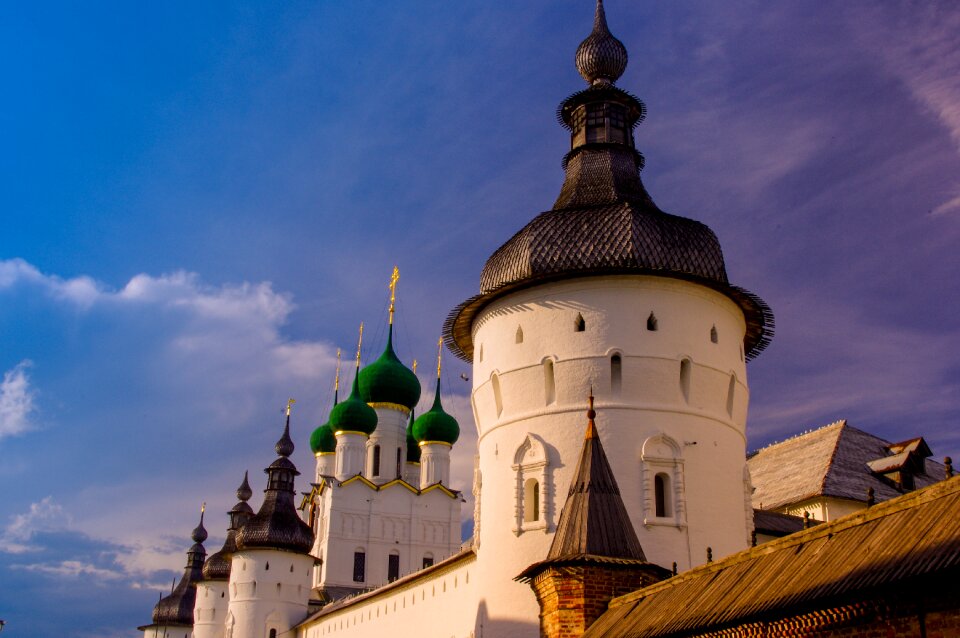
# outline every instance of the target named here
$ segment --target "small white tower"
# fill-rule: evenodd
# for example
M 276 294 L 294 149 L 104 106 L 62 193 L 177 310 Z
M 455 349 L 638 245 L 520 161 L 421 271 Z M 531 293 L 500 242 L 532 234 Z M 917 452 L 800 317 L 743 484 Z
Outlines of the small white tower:
M 310 553 L 314 539 L 310 527 L 299 518 L 294 503 L 294 480 L 299 473 L 289 457 L 295 449 L 289 433 L 291 399 L 287 404 L 285 431 L 275 447 L 278 457 L 265 471 L 268 476 L 268 483 L 261 509 L 241 527 L 236 536 L 237 549 L 233 555 L 230 572 L 228 613 L 225 623 L 225 635 L 234 638 L 246 638 L 283 636 L 307 615 L 311 576 L 314 560 Z
M 418 441 L 421 452 L 420 459 L 420 490 L 438 483 L 449 486 L 450 482 L 450 455 L 452 446 L 459 437 L 459 426 L 456 420 L 443 410 L 440 393 L 441 361 L 443 342 L 442 338 L 438 341 L 437 378 L 434 402 L 432 408 L 416 419 L 413 425 L 413 436 Z
M 316 459 L 315 483 L 320 483 L 324 477 L 331 477 L 336 475 L 336 454 L 337 440 L 330 425 L 329 416 L 327 422 L 317 427 L 310 436 L 310 447 Z M 338 401 L 341 360 L 341 351 L 338 347 L 336 357 L 337 361 L 335 378 L 333 407 L 337 407 Z
M 350 394 L 346 400 L 337 404 L 331 412 L 329 424 L 336 439 L 336 458 L 335 476 L 338 481 L 344 481 L 351 477 L 363 474 L 365 466 L 366 444 L 370 434 L 377 428 L 377 414 L 361 399 L 359 389 L 360 361 L 363 333 L 363 324 L 360 325 L 355 372 Z
M 229 525 L 224 546 L 205 561 L 202 571 L 202 579 L 196 583 L 197 591 L 194 613 L 193 638 L 225 638 L 225 622 L 229 606 L 228 589 L 232 557 L 236 549 L 236 533 L 254 513 L 247 502 L 252 495 L 246 471 L 243 481 L 237 492 L 238 502 L 229 513 Z

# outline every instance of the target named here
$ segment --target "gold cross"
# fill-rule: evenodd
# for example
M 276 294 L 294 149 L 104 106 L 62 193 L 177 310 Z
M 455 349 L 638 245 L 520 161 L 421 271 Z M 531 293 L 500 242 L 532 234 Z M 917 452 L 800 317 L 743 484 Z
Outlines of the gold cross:
M 413 360 L 412 369 L 415 375 L 416 373 L 417 368 L 418 364 L 418 361 L 415 359 Z
M 396 290 L 396 285 L 400 277 L 398 268 L 396 265 L 392 272 L 389 287 L 391 292 L 389 312 L 389 322 L 392 326 L 395 306 Z
M 341 349 L 338 347 L 336 357 L 337 361 L 335 379 L 335 394 L 339 388 L 339 384 L 341 361 Z
M 361 351 L 363 332 L 363 323 L 361 322 L 359 330 L 359 334 L 357 351 L 356 356 L 356 365 L 359 370 L 360 364 Z
M 440 379 L 441 369 L 441 361 L 442 353 L 443 339 L 441 336 L 438 340 L 438 345 L 437 368 L 437 378 Z
M 291 398 L 289 398 L 286 405 L 286 409 L 285 411 L 287 416 L 289 417 L 291 413 L 291 406 L 295 403 L 295 399 Z

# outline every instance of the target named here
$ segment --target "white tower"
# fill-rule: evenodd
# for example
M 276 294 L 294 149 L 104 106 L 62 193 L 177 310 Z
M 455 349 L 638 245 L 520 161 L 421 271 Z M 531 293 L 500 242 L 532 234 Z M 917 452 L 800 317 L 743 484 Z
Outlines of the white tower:
M 310 553 L 314 539 L 310 527 L 299 518 L 294 503 L 294 479 L 299 473 L 289 458 L 295 448 L 289 434 L 290 401 L 288 405 L 284 433 L 275 446 L 279 456 L 266 470 L 268 483 L 263 503 L 258 513 L 250 518 L 239 530 L 236 537 L 237 550 L 233 554 L 230 571 L 228 612 L 225 622 L 225 635 L 231 638 L 254 638 L 283 636 L 306 616 L 310 591 L 310 583 L 314 560 Z
M 627 511 L 649 561 L 683 569 L 706 562 L 709 547 L 716 558 L 748 547 L 750 532 L 744 497 L 747 396 L 745 361 L 760 352 L 772 336 L 772 316 L 762 300 L 728 282 L 718 240 L 706 225 L 660 211 L 647 193 L 638 175 L 644 160 L 634 147 L 633 128 L 646 115 L 643 103 L 613 85 L 626 67 L 626 49 L 610 33 L 599 1 L 593 31 L 577 50 L 577 68 L 590 87 L 565 99 L 558 112 L 571 134 L 571 150 L 564 159 L 566 178 L 553 209 L 539 215 L 491 256 L 481 274 L 481 293 L 457 307 L 444 328 L 452 351 L 473 363 L 473 403 L 479 434 L 479 478 L 483 485 L 477 525 L 479 587 L 485 636 L 509 635 L 525 624 L 535 636 L 538 608 L 532 594 L 512 578 L 547 554 L 580 447 L 582 399 L 593 388 L 605 418 L 600 429 Z
M 223 547 L 205 561 L 202 571 L 202 579 L 196 583 L 197 592 L 194 613 L 193 638 L 224 638 L 226 619 L 229 605 L 228 590 L 232 556 L 236 549 L 236 532 L 254 514 L 247 502 L 252 495 L 246 472 L 242 484 L 237 490 L 238 502 L 229 513 L 230 522 Z

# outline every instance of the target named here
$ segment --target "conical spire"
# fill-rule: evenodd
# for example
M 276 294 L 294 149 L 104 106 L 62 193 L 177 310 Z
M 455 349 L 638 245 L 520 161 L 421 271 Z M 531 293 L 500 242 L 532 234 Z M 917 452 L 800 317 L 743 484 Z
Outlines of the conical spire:
M 438 341 L 437 372 L 437 377 L 434 401 L 431 409 L 416 419 L 412 428 L 415 439 L 421 443 L 436 442 L 446 443 L 451 445 L 455 443 L 459 437 L 459 425 L 455 419 L 444 411 L 441 400 L 440 384 L 441 376 L 441 364 L 443 341 L 441 337 Z
M 203 503 L 201 507 L 201 514 L 199 524 L 193 531 L 191 537 L 195 543 L 203 543 L 208 537 L 208 533 L 203 524 L 205 509 L 205 503 Z
M 623 73 L 627 65 L 628 57 L 626 49 L 622 43 L 612 35 L 608 28 L 602 0 L 597 0 L 595 18 L 592 32 L 578 47 L 576 55 L 576 64 L 579 74 L 590 84 L 613 84 Z
M 252 490 L 249 484 L 248 477 L 248 471 L 245 472 L 242 484 L 238 488 L 236 494 L 238 499 L 243 502 L 248 501 L 252 496 Z
M 581 557 L 599 557 L 629 559 L 646 561 L 644 554 L 621 497 L 617 483 L 602 446 L 594 421 L 595 415 L 592 392 L 589 398 L 588 421 L 584 442 L 579 460 L 547 559 L 548 561 Z
M 275 449 L 278 455 L 282 457 L 289 457 L 293 452 L 295 448 L 294 444 L 290 436 L 290 420 L 291 408 L 295 401 L 292 397 L 287 401 L 285 427 L 281 437 L 275 445 Z

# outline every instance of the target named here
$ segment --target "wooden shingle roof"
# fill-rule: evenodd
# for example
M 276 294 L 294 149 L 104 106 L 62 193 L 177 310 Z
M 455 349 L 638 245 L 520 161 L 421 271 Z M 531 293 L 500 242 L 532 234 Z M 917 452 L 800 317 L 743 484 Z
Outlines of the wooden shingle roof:
M 772 509 L 819 496 L 826 496 L 865 502 L 868 488 L 873 488 L 876 500 L 881 501 L 899 496 L 901 492 L 872 472 L 867 463 L 890 455 L 890 442 L 851 426 L 844 419 L 765 448 L 749 457 L 748 462 L 752 482 L 755 489 L 752 498 L 754 508 Z M 933 484 L 943 478 L 943 466 L 927 458 L 924 473 L 914 476 L 916 488 Z
M 750 549 L 611 601 L 608 611 L 589 628 L 583 638 L 642 638 L 690 635 L 779 618 L 795 613 L 859 599 L 883 587 L 938 576 L 955 584 L 960 570 L 960 475 L 828 523 Z

